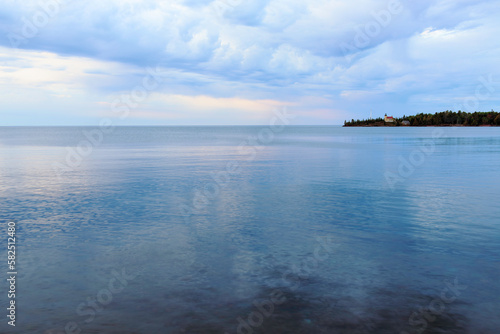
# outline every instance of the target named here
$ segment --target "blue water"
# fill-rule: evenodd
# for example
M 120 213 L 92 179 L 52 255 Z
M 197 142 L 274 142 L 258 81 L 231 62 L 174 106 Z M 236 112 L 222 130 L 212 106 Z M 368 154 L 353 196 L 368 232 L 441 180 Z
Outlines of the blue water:
M 93 127 L 42 127 L 0 128 L 0 182 L 2 245 L 7 242 L 7 218 L 17 221 L 17 326 L 12 328 L 3 314 L 0 333 L 118 333 L 455 333 L 500 333 L 500 128 L 393 128 L 287 127 L 281 131 L 257 126 L 241 127 L 120 127 L 101 136 Z M 7 285 L 2 278 L 2 307 L 5 311 Z

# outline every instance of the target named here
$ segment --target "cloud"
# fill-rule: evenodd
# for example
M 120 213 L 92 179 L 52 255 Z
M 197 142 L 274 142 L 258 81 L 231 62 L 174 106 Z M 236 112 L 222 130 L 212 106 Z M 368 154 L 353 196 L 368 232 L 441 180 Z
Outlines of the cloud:
M 273 115 L 274 111 L 282 107 L 293 106 L 294 104 L 289 102 L 273 100 L 255 100 L 239 98 L 218 98 L 202 95 L 197 96 L 181 95 L 173 95 L 161 93 L 153 93 L 145 104 L 136 110 L 132 111 L 130 115 L 130 119 L 151 119 L 164 121 L 167 124 L 173 121 L 189 122 L 191 120 L 203 121 L 201 123 L 218 124 L 243 124 L 251 122 L 255 124 L 266 124 Z M 224 119 L 220 118 L 224 114 Z
M 51 0 L 15 2 L 4 0 L 0 2 L 0 39 L 2 63 L 0 79 L 8 105 L 16 105 L 10 97 L 28 91 L 56 109 L 62 109 L 61 99 L 76 99 L 89 108 L 85 100 L 94 102 L 126 93 L 140 81 L 147 69 L 159 67 L 166 75 L 164 83 L 156 92 L 174 100 L 181 95 L 187 98 L 180 108 L 195 109 L 194 101 L 202 101 L 225 109 L 214 101 L 234 102 L 241 114 L 240 121 L 253 121 L 252 115 L 234 101 L 255 101 L 247 104 L 259 109 L 259 101 L 277 101 L 294 104 L 302 114 L 308 109 L 301 104 L 310 97 L 328 100 L 310 109 L 309 122 L 319 122 L 351 113 L 354 118 L 366 117 L 369 112 L 367 106 L 387 105 L 383 99 L 391 99 L 395 115 L 403 109 L 433 112 L 450 106 L 446 99 L 455 100 L 473 95 L 481 74 L 500 78 L 498 67 L 500 43 L 496 37 L 500 32 L 498 1 L 447 0 L 410 2 L 391 0 L 370 1 L 314 0 L 306 2 L 295 0 L 174 0 L 170 1 L 132 0 L 87 1 Z M 499 100 L 489 99 L 479 106 L 490 109 L 498 106 Z

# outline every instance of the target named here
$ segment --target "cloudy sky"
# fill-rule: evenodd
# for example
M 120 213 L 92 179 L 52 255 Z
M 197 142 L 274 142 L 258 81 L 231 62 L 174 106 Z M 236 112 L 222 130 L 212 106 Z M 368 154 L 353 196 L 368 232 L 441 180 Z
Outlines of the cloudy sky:
M 94 125 L 104 118 L 113 118 L 117 125 L 178 124 L 267 124 L 273 111 L 285 108 L 296 116 L 294 124 L 341 124 L 347 119 L 391 114 L 398 115 L 448 110 L 500 110 L 500 1 L 454 0 L 419 1 L 375 0 L 108 0 L 42 0 L 30 1 L 0 0 L 0 105 L 1 125 Z

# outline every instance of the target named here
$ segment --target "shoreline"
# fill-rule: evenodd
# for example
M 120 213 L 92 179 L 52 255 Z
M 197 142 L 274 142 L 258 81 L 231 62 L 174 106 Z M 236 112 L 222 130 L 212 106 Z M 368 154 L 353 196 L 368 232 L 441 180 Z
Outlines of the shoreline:
M 469 125 L 464 125 L 461 124 L 457 125 L 344 125 L 341 127 L 396 127 L 400 127 L 404 128 L 408 127 L 500 127 L 500 126 L 496 125 L 475 125 L 477 126 Z

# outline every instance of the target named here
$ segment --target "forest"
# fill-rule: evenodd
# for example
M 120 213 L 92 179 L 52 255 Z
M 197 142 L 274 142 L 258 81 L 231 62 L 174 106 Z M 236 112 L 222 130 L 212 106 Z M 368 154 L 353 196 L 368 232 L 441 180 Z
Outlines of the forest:
M 385 122 L 383 117 L 374 119 L 345 121 L 343 126 L 500 126 L 500 113 L 492 110 L 488 112 L 476 112 L 470 113 L 461 111 L 455 112 L 447 110 L 442 112 L 437 112 L 433 114 L 428 113 L 428 114 L 421 113 L 413 116 L 404 116 L 400 118 L 394 117 L 394 122 Z

